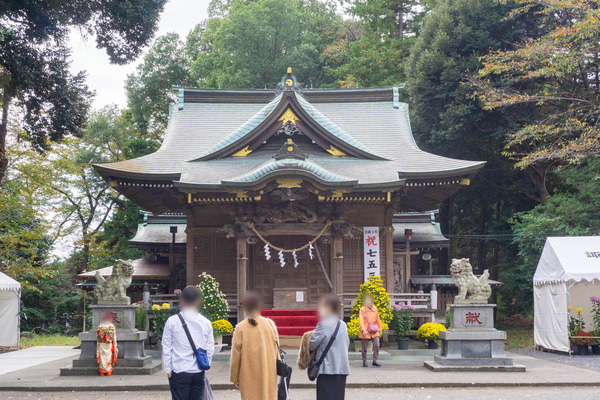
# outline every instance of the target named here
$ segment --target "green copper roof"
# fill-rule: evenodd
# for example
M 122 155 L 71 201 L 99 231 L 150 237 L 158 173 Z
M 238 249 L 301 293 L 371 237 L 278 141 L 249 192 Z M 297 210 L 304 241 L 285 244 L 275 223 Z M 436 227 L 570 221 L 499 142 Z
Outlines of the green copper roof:
M 223 183 L 253 183 L 258 182 L 270 175 L 284 172 L 290 174 L 299 173 L 308 174 L 323 182 L 338 183 L 347 183 L 351 184 L 357 182 L 357 180 L 345 177 L 329 172 L 319 165 L 310 161 L 291 158 L 276 160 L 271 160 L 261 165 L 255 169 L 247 173 L 227 181 L 223 181 Z
M 289 102 L 290 100 L 283 99 L 284 95 L 283 92 L 278 95 L 245 123 L 229 135 L 218 142 L 197 158 L 190 160 L 207 159 L 237 142 L 241 141 L 250 134 L 273 113 L 275 112 L 282 101 Z M 295 101 L 321 128 L 340 142 L 342 147 L 345 145 L 373 156 L 379 159 L 386 159 L 378 155 L 358 140 L 354 138 L 320 112 L 313 106 L 298 92 L 294 91 L 292 97 Z M 334 140 L 334 146 L 340 146 L 340 144 L 336 144 Z M 291 99 L 288 95 L 287 99 Z
M 321 126 L 330 133 L 342 141 L 364 152 L 376 155 L 376 153 L 372 151 L 360 142 L 348 134 L 327 118 L 313 106 L 301 95 L 295 92 L 295 95 L 298 102 L 309 115 Z
M 229 135 L 217 143 L 198 158 L 202 158 L 221 150 L 233 143 L 234 143 L 241 139 L 254 129 L 272 113 L 281 100 L 283 94 L 279 94 L 270 102 L 245 123 Z

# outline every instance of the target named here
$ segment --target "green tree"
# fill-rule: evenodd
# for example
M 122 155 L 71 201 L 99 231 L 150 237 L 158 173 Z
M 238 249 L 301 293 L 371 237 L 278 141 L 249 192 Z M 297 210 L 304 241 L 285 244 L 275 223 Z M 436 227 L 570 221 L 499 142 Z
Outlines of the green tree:
M 190 76 L 190 67 L 192 60 L 185 43 L 181 40 L 178 34 L 169 33 L 157 39 L 141 64 L 137 67 L 136 72 L 128 76 L 126 83 L 126 88 L 128 100 L 128 104 L 137 124 L 144 133 L 161 133 L 166 128 L 168 117 L 168 105 L 174 103 L 177 98 L 172 86 L 192 86 L 193 82 Z
M 416 34 L 420 21 L 427 11 L 427 2 L 416 0 L 356 0 L 350 3 L 349 12 L 362 19 L 366 23 L 370 30 L 378 35 L 393 38 L 402 38 L 406 35 Z
M 509 138 L 507 154 L 517 160 L 517 167 L 524 168 L 539 166 L 543 168 L 577 162 L 586 157 L 600 155 L 600 130 L 598 126 L 600 115 L 600 50 L 598 46 L 600 35 L 598 20 L 600 2 L 596 0 L 577 2 L 568 2 L 553 0 L 541 3 L 531 0 L 525 0 L 514 12 L 515 18 L 536 18 L 548 28 L 539 38 L 525 36 L 515 48 L 492 52 L 484 58 L 484 68 L 480 69 L 473 81 L 479 91 L 478 95 L 488 109 L 535 107 L 536 118 L 515 128 Z
M 341 20 L 331 5 L 315 0 L 258 0 L 253 2 L 237 1 L 232 2 L 222 17 L 214 17 L 208 20 L 204 28 L 197 31 L 202 37 L 198 41 L 197 56 L 192 65 L 192 76 L 198 86 L 202 87 L 241 88 L 274 88 L 288 67 L 292 65 L 295 76 L 304 84 L 318 86 L 331 81 L 326 72 L 320 57 L 324 48 L 336 39 L 337 27 Z
M 549 197 L 547 203 L 538 205 L 530 211 L 517 214 L 513 220 L 514 242 L 518 247 L 518 258 L 513 261 L 515 267 L 501 272 L 500 279 L 508 284 L 502 285 L 502 290 L 506 298 L 515 298 L 520 311 L 526 313 L 531 312 L 532 302 L 532 289 L 531 282 L 547 236 L 569 236 L 600 235 L 600 176 L 600 158 L 596 157 L 589 159 L 578 165 L 569 166 L 557 172 L 558 177 L 562 183 Z
M 30 141 L 37 150 L 46 150 L 50 141 L 55 141 L 65 136 L 81 134 L 91 95 L 84 83 L 83 73 L 72 75 L 69 71 L 69 51 L 64 47 L 70 31 L 74 27 L 86 34 L 95 35 L 97 46 L 106 50 L 113 63 L 124 63 L 138 57 L 142 47 L 148 43 L 157 27 L 158 19 L 166 0 L 91 1 L 85 0 L 61 1 L 22 1 L 10 0 L 0 3 L 0 90 L 2 113 L 0 121 L 0 183 L 4 177 L 8 163 L 6 148 L 10 106 L 14 105 L 24 115 L 23 126 L 26 133 L 23 139 Z
M 145 141 L 133 124 L 131 114 L 119 111 L 116 107 L 110 106 L 92 114 L 85 129 L 83 137 L 78 139 L 64 139 L 60 144 L 56 144 L 43 156 L 33 151 L 25 152 L 15 167 L 29 182 L 34 182 L 37 189 L 47 205 L 51 206 L 52 218 L 58 221 L 52 229 L 54 237 L 74 236 L 81 251 L 75 271 L 80 272 L 89 269 L 95 237 L 113 214 L 114 207 L 122 202 L 93 168 L 93 164 L 106 162 L 119 161 L 147 153 L 156 148 L 155 141 Z M 123 218 L 121 222 L 125 225 L 130 224 L 129 231 L 131 231 L 132 220 Z M 98 254 L 111 254 L 110 250 L 102 252 L 98 247 Z M 114 225 L 110 225 L 117 233 L 120 228 Z M 121 211 L 118 217 L 124 217 Z M 139 218 L 138 212 L 134 218 Z
M 469 190 L 463 190 L 442 204 L 440 215 L 443 232 L 453 237 L 449 254 L 443 253 L 439 263 L 446 268 L 449 264 L 448 257 L 470 257 L 475 268 L 489 268 L 493 278 L 497 278 L 499 268 L 510 268 L 516 250 L 510 246 L 510 227 L 508 221 L 514 212 L 529 209 L 546 198 L 546 186 L 545 171 L 534 168 L 515 172 L 513 162 L 501 154 L 509 132 L 521 121 L 531 118 L 531 109 L 526 107 L 510 112 L 486 110 L 475 96 L 475 89 L 466 83 L 470 72 L 477 71 L 482 65 L 480 58 L 491 50 L 505 48 L 525 36 L 537 34 L 538 20 L 523 18 L 507 19 L 515 6 L 492 0 L 446 0 L 438 2 L 425 18 L 408 61 L 407 76 L 407 88 L 410 98 L 413 128 L 417 143 L 425 149 L 445 156 L 487 161 L 485 168 L 476 175 Z

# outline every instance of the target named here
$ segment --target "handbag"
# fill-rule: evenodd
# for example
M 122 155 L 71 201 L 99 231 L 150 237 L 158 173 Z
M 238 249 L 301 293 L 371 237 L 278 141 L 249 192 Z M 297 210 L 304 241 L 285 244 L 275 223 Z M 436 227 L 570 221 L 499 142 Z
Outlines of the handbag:
M 214 400 L 214 396 L 207 377 L 205 375 L 204 387 L 203 391 L 203 395 L 202 400 Z
M 187 325 L 184 319 L 180 313 L 177 313 L 178 316 L 181 322 L 189 342 L 192 348 L 196 361 L 198 367 L 201 371 L 205 371 L 210 369 L 210 365 L 207 354 L 206 350 L 201 348 L 197 348 L 192 338 Z
M 375 323 L 369 323 L 368 326 L 368 332 L 371 333 L 377 333 L 379 332 L 379 328 L 377 324 Z
M 377 323 L 368 323 L 367 330 L 370 333 L 378 333 L 379 331 L 379 327 Z
M 320 365 L 321 366 L 334 341 L 335 340 L 341 324 L 341 321 L 338 320 L 336 328 L 333 334 L 318 361 L 311 360 L 307 369 L 307 374 L 310 381 L 315 381 L 319 374 Z

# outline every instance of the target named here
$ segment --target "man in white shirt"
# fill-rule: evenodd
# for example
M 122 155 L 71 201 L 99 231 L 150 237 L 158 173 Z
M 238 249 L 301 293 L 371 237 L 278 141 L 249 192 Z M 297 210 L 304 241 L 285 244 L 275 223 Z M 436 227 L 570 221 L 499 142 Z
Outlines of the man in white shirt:
M 173 400 L 201 400 L 203 395 L 205 373 L 199 369 L 193 349 L 186 334 L 182 323 L 178 315 L 173 315 L 166 322 L 163 333 L 162 342 L 163 351 L 162 355 L 163 369 L 168 374 L 170 387 Z M 210 363 L 214 352 L 214 339 L 212 325 L 208 319 L 197 312 L 201 301 L 199 289 L 194 286 L 187 286 L 181 293 L 179 306 L 181 315 L 184 319 L 196 348 L 205 349 Z

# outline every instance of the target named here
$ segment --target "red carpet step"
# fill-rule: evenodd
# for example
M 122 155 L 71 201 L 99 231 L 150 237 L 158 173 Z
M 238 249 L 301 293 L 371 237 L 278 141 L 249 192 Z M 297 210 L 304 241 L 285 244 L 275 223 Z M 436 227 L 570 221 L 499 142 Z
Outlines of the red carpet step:
M 318 322 L 315 309 L 305 309 L 303 310 L 262 310 L 262 316 L 272 319 L 275 323 L 277 327 L 279 335 L 286 336 L 302 336 L 306 331 L 314 330 Z

